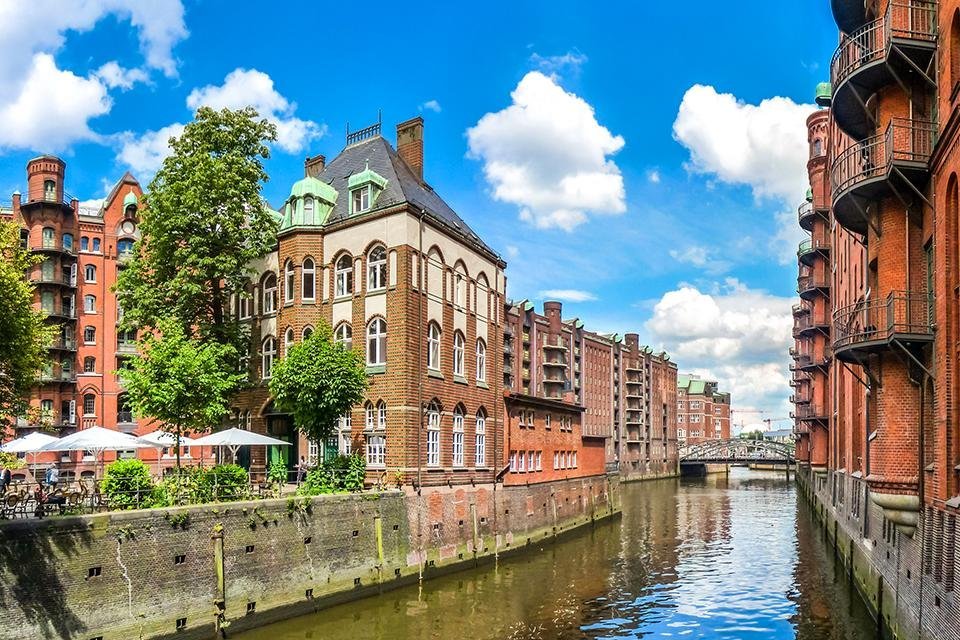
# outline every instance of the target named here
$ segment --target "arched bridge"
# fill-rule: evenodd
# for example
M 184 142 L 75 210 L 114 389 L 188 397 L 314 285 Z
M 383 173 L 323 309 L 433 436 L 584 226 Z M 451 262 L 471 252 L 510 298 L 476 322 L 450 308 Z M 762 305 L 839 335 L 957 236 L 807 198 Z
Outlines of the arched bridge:
M 710 440 L 691 445 L 681 447 L 679 451 L 679 460 L 681 464 L 791 464 L 795 463 L 794 444 L 764 440 L 753 440 L 732 439 L 728 440 Z

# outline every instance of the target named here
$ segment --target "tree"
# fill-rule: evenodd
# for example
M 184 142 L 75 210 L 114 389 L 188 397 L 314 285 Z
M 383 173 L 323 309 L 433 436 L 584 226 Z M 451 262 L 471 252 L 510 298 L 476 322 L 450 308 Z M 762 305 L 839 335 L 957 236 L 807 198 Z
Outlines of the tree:
M 131 359 L 118 371 L 135 414 L 139 416 L 150 416 L 161 423 L 161 427 L 180 438 L 186 430 L 201 432 L 220 424 L 229 410 L 230 395 L 246 377 L 245 372 L 237 372 L 237 352 L 233 346 L 212 341 L 202 342 L 188 335 L 176 319 L 166 318 L 159 320 L 156 332 L 146 332 L 139 341 L 139 355 Z M 176 446 L 177 467 L 180 467 L 180 447 Z
M 116 290 L 127 327 L 156 326 L 159 318 L 171 316 L 203 342 L 212 341 L 242 349 L 246 341 L 243 326 L 228 310 L 231 295 L 241 295 L 251 272 L 251 262 L 269 253 L 276 241 L 277 221 L 260 196 L 261 184 L 268 179 L 262 161 L 270 156 L 267 143 L 276 139 L 276 126 L 260 118 L 253 108 L 217 111 L 202 106 L 179 138 L 171 138 L 172 154 L 166 158 L 144 195 L 139 225 L 142 235 L 129 266 L 119 274 Z
M 368 385 L 365 369 L 360 354 L 332 341 L 332 332 L 329 326 L 321 324 L 310 336 L 289 348 L 287 354 L 274 364 L 269 387 L 276 409 L 292 414 L 295 426 L 311 440 L 321 442 L 331 436 L 336 419 L 362 400 Z
M 13 424 L 16 418 L 25 414 L 28 408 L 28 395 L 48 359 L 47 348 L 54 336 L 56 328 L 44 324 L 45 313 L 33 307 L 34 288 L 25 277 L 26 272 L 40 260 L 40 256 L 31 254 L 20 242 L 19 225 L 13 222 L 0 221 L 0 309 L 0 436 Z

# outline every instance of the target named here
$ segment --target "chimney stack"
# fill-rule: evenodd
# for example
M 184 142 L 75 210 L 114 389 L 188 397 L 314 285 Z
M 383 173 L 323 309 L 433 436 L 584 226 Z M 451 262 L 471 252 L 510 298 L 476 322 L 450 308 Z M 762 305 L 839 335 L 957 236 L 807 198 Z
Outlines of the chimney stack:
M 422 117 L 418 116 L 397 125 L 397 152 L 406 163 L 418 179 L 423 180 L 423 135 L 424 123 Z
M 325 155 L 319 154 L 313 157 L 307 156 L 304 163 L 304 176 L 318 178 L 325 166 Z

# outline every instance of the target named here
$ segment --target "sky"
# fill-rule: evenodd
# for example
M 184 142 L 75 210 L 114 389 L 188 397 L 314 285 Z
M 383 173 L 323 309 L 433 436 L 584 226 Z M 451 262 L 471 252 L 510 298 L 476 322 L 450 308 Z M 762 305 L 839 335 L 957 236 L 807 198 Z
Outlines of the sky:
M 638 332 L 646 343 L 668 352 L 681 370 L 716 379 L 733 394 L 736 426 L 770 418 L 774 428 L 788 426 L 789 358 L 796 280 L 797 208 L 806 193 L 806 118 L 813 109 L 814 87 L 829 76 L 829 61 L 837 39 L 827 2 L 613 2 L 601 5 L 574 1 L 455 3 L 324 2 L 240 3 L 221 0 L 30 0 L 0 0 L 0 81 L 8 90 L 0 109 L 0 203 L 26 187 L 25 162 L 39 153 L 56 153 L 68 161 L 66 191 L 93 205 L 127 169 L 146 186 L 167 152 L 167 143 L 201 105 L 237 108 L 251 104 L 278 126 L 263 194 L 276 208 L 286 199 L 307 155 L 335 156 L 343 147 L 345 133 L 382 120 L 384 135 L 393 142 L 396 123 L 420 114 L 425 120 L 425 178 L 507 262 L 508 294 L 512 299 L 561 299 L 565 314 L 600 332 Z

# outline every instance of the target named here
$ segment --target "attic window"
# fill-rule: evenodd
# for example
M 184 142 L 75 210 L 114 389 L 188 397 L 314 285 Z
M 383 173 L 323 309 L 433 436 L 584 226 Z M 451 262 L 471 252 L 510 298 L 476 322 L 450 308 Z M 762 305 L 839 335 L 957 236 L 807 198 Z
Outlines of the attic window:
M 354 213 L 358 213 L 366 211 L 370 209 L 370 185 L 365 185 L 352 191 L 352 208 Z

